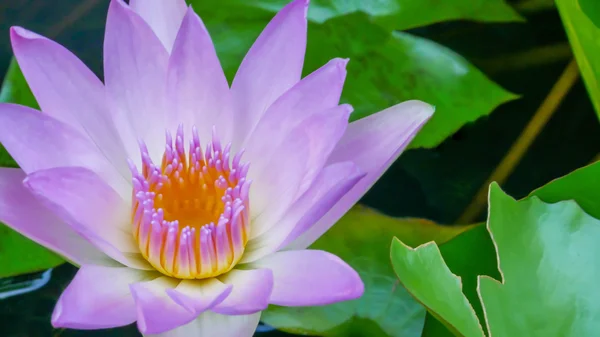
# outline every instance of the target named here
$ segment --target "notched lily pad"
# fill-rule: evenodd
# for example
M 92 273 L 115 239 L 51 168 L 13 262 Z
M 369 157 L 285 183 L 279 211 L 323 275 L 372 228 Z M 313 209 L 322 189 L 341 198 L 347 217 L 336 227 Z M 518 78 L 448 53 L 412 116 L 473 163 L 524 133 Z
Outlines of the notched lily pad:
M 396 239 L 392 246 L 392 264 L 402 283 L 413 296 L 430 310 L 425 325 L 424 336 L 448 336 L 447 330 L 458 336 L 483 336 L 487 332 L 491 336 L 590 336 L 600 329 L 600 297 L 595 293 L 596 282 L 600 275 L 600 267 L 595 262 L 600 254 L 600 247 L 596 244 L 600 237 L 600 220 L 588 214 L 573 200 L 545 203 L 536 195 L 518 201 L 505 194 L 495 182 L 490 186 L 489 199 L 490 208 L 487 229 L 497 252 L 499 273 L 494 276 L 495 264 L 488 252 L 481 254 L 488 256 L 474 267 L 478 269 L 477 291 L 484 318 L 476 314 L 475 301 L 468 287 L 463 287 L 462 279 L 453 272 L 462 268 L 460 274 L 467 275 L 466 263 L 451 259 L 460 255 L 445 253 L 451 257 L 446 264 L 435 243 L 431 242 L 413 249 Z M 577 180 L 595 168 L 587 167 L 573 176 L 569 175 L 535 192 L 549 199 L 574 198 L 585 200 L 578 189 L 569 191 L 563 183 Z M 460 242 L 461 236 L 475 233 L 483 227 L 477 227 L 446 243 L 447 247 L 456 244 L 455 251 L 467 251 L 468 243 L 476 242 L 485 243 L 485 238 Z M 463 259 L 481 259 L 480 255 L 464 254 Z M 491 269 L 486 272 L 479 268 L 486 265 Z M 485 322 L 485 327 L 481 326 L 480 322 Z
M 597 291 L 597 281 L 600 277 L 600 265 L 596 262 L 600 254 L 600 220 L 588 215 L 572 200 L 548 204 L 534 196 L 518 202 L 506 194 L 495 184 L 491 184 L 489 197 L 490 205 L 488 228 L 496 244 L 502 278 L 502 282 L 484 277 L 479 278 L 479 292 L 490 334 L 494 336 L 594 336 L 600 329 L 600 296 Z

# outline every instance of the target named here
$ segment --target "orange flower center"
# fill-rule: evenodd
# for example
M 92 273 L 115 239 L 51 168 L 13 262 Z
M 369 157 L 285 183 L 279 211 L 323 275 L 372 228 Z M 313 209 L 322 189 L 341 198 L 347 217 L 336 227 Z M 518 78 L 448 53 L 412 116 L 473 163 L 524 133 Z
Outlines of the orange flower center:
M 142 173 L 139 172 L 134 164 L 129 162 L 133 177 L 133 198 L 132 215 L 133 233 L 142 254 L 157 270 L 168 276 L 183 279 L 202 279 L 217 276 L 231 270 L 240 259 L 244 251 L 249 236 L 249 202 L 248 198 L 250 183 L 246 178 L 249 166 L 240 164 L 241 152 L 230 161 L 230 144 L 223 148 L 214 131 L 212 138 L 203 154 L 196 128 L 192 130 L 193 136 L 186 156 L 184 145 L 183 130 L 180 126 L 174 141 L 169 133 L 167 133 L 166 147 L 160 167 L 154 165 L 144 144 L 141 144 L 142 162 Z

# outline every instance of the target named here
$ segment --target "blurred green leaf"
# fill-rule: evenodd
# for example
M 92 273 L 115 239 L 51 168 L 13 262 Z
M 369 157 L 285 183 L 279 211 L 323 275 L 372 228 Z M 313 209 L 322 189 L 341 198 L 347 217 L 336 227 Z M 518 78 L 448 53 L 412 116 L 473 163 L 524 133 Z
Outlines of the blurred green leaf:
M 311 0 L 308 13 L 308 19 L 317 23 L 322 23 L 330 19 L 357 12 L 361 12 L 372 17 L 386 16 L 396 14 L 401 8 L 397 0 L 377 0 L 373 1 L 351 0 Z M 248 4 L 274 12 L 278 11 L 290 1 L 286 0 L 247 0 Z
M 350 15 L 336 16 L 322 24 L 309 23 L 307 51 L 304 70 L 305 75 L 315 70 L 334 57 L 350 58 L 346 83 L 342 98 L 342 102 L 352 104 L 355 110 L 351 117 L 354 121 L 406 100 L 419 99 L 436 106 L 436 113 L 411 144 L 411 148 L 422 147 L 430 148 L 438 145 L 464 125 L 490 113 L 499 105 L 518 97 L 497 85 L 461 56 L 435 42 L 404 33 L 391 33 L 370 21 L 364 12 L 349 11 Z M 203 17 L 214 41 L 225 72 L 230 81 L 247 50 L 273 15 L 268 9 L 278 8 L 283 4 L 265 6 L 269 1 L 262 3 L 266 9 L 254 8 L 234 0 L 221 2 L 218 6 L 208 6 L 212 2 L 191 1 L 194 9 Z M 319 3 L 311 3 L 311 7 L 318 7 Z
M 321 23 L 333 18 L 356 12 L 362 12 L 370 16 L 373 20 L 389 30 L 401 30 L 428 25 L 433 23 L 451 20 L 463 19 L 488 22 L 517 21 L 523 20 L 515 10 L 502 0 L 460 0 L 448 1 L 428 0 L 374 0 L 370 1 L 360 0 L 312 0 L 308 12 L 308 18 L 314 22 Z M 281 9 L 290 0 L 247 0 L 247 4 L 275 12 Z
M 55 267 L 65 261 L 57 255 L 0 223 L 0 266 L 0 278 L 10 276 L 29 273 Z M 13 59 L 5 76 L 0 93 L 0 102 L 9 103 L 14 103 L 29 106 L 34 108 L 38 108 L 37 103 L 18 66 L 15 60 Z M 12 158 L 0 144 L 0 167 L 18 167 Z
M 65 262 L 61 257 L 25 237 L 8 227 L 0 223 L 0 264 L 3 268 L 0 268 L 0 278 L 30 273 L 44 270 L 55 267 Z
M 490 113 L 500 104 L 519 97 L 505 90 L 490 80 L 476 68 L 458 54 L 432 41 L 404 33 L 394 33 L 392 37 L 375 51 L 353 59 L 348 66 L 349 75 L 343 96 L 355 106 L 354 119 L 360 118 L 402 101 L 412 99 L 420 99 L 437 107 L 434 116 L 419 133 L 411 144 L 411 148 L 421 147 L 430 148 L 437 146 L 445 139 L 454 133 L 464 125 Z
M 389 262 L 389 238 L 396 236 L 414 244 L 419 244 L 430 241 L 435 241 L 441 244 L 472 227 L 462 226 L 451 227 L 441 226 L 428 221 L 413 219 L 391 218 L 368 208 L 357 206 L 345 215 L 335 226 L 316 242 L 311 248 L 325 250 L 338 255 L 358 271 L 365 285 L 365 293 L 361 299 L 326 306 L 302 308 L 272 307 L 263 313 L 262 320 L 266 323 L 284 331 L 322 336 L 368 336 L 401 337 L 420 336 L 425 312 L 421 305 L 414 301 L 404 288 L 399 286 Z
M 585 212 L 600 220 L 600 162 L 596 162 L 574 171 L 565 176 L 559 178 L 532 192 L 531 195 L 537 196 L 543 201 L 549 203 L 554 203 L 565 200 L 575 200 Z
M 0 143 L 0 167 L 18 167 L 18 166 L 14 160 L 2 145 Z
M 409 1 L 401 0 L 395 0 L 398 9 L 395 13 L 377 18 L 375 19 L 379 24 L 392 30 L 404 30 L 418 27 L 440 22 L 454 20 L 468 20 L 484 22 L 498 22 L 525 21 L 516 11 L 503 0 L 457 0 L 449 1 L 427 0 L 413 0 Z
M 600 2 L 595 0 L 578 0 L 579 5 L 582 10 L 589 18 L 594 24 L 597 28 L 600 28 Z
M 37 103 L 29 87 L 26 82 L 24 77 L 14 58 L 13 58 L 10 64 L 0 91 L 0 102 L 9 103 L 15 103 L 32 107 L 38 108 Z M 0 143 L 0 167 L 17 167 L 17 164 Z
M 546 10 L 551 9 L 555 7 L 555 0 L 520 0 L 515 4 L 515 8 L 521 13 L 528 13 Z
M 427 312 L 423 329 L 421 337 L 455 337 L 456 335 L 452 332 L 442 323 L 434 317 L 431 313 Z
M 406 245 L 396 238 L 392 241 L 391 255 L 392 265 L 402 284 L 414 297 L 428 309 L 429 313 L 456 335 L 471 337 L 484 335 L 481 325 L 473 308 L 462 291 L 461 279 L 452 273 L 442 258 L 439 248 L 433 241 L 414 249 Z
M 575 0 L 556 0 L 557 6 L 582 75 L 596 112 L 600 119 L 600 56 L 600 29 L 595 25 L 590 16 L 584 12 L 580 2 Z M 598 4 L 597 0 L 591 0 L 588 5 L 588 9 L 592 9 L 597 8 Z M 600 13 L 596 13 L 592 17 L 596 20 Z
M 479 278 L 479 290 L 491 336 L 593 336 L 600 330 L 600 298 L 596 290 L 600 272 L 597 259 L 600 254 L 600 247 L 597 243 L 600 238 L 600 221 L 587 214 L 573 201 L 565 201 L 547 205 L 535 196 L 518 202 L 506 194 L 494 183 L 490 188 L 490 208 L 488 227 L 496 244 L 503 281 L 499 282 L 484 276 Z
M 39 109 L 37 102 L 26 81 L 14 57 L 11 61 L 6 74 L 5 75 L 0 92 L 0 102 L 9 103 L 13 103 Z

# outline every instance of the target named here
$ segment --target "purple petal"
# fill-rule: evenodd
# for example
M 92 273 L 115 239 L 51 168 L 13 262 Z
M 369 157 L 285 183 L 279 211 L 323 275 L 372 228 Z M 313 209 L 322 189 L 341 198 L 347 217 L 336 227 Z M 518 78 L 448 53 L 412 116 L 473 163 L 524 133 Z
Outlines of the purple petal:
M 231 293 L 233 285 L 227 285 L 215 278 L 209 278 L 211 279 L 199 280 L 182 280 L 180 284 L 174 289 L 166 289 L 167 293 L 174 301 L 194 314 L 198 315 L 220 303 Z
M 130 7 L 144 19 L 152 28 L 154 32 L 163 44 L 167 51 L 171 51 L 174 42 L 186 10 L 186 4 L 184 0 L 157 0 L 153 1 L 147 0 L 129 0 Z
M 32 240 L 56 252 L 77 264 L 87 264 L 110 265 L 115 264 L 110 258 L 77 234 L 67 225 L 48 210 L 23 186 L 22 182 L 26 177 L 24 172 L 19 169 L 7 168 L 0 168 L 0 221 Z
M 365 175 L 353 162 L 343 162 L 330 165 L 324 168 L 311 186 L 290 208 L 275 224 L 262 235 L 249 242 L 243 257 L 241 263 L 252 262 L 276 251 L 288 244 L 314 224 L 354 186 Z
M 136 313 L 134 301 L 129 288 L 129 284 L 156 277 L 157 273 L 145 272 L 124 267 L 110 267 L 83 265 L 60 297 L 55 307 L 52 317 L 52 326 L 57 327 L 79 329 L 100 329 L 124 326 L 133 323 L 136 319 Z
M 12 27 L 10 32 L 13 49 L 17 60 L 22 71 L 43 112 L 73 127 L 86 136 L 97 146 L 99 151 L 124 175 L 128 176 L 128 169 L 125 152 L 106 105 L 104 85 L 77 57 L 60 45 L 46 38 L 19 27 Z
M 36 110 L 22 106 L 11 104 L 0 104 L 0 141 L 23 170 L 27 173 L 55 167 L 78 166 L 87 168 L 97 173 L 114 188 L 124 195 L 130 194 L 130 185 L 87 138 L 70 126 Z
M 218 278 L 224 283 L 233 286 L 231 294 L 225 300 L 214 307 L 212 311 L 220 314 L 231 315 L 242 315 L 255 313 L 266 309 L 268 305 L 268 301 L 273 285 L 273 276 L 270 270 L 265 269 L 245 270 L 235 270 L 235 269 Z
M 324 166 L 327 160 L 343 135 L 348 125 L 348 120 L 353 109 L 350 105 L 345 104 L 314 114 L 298 127 L 304 129 L 307 134 L 310 141 L 308 145 L 310 150 L 309 155 L 306 159 L 308 169 L 304 174 L 297 196 L 299 196 L 307 190 Z
M 312 250 L 303 250 L 299 251 L 288 251 L 278 252 L 256 262 L 252 265 L 273 270 L 274 281 L 273 291 L 270 298 L 270 303 L 285 306 L 308 306 L 325 305 L 358 298 L 364 293 L 364 286 L 357 272 L 336 256 L 324 251 Z
M 285 138 L 290 131 L 313 114 L 338 106 L 346 74 L 347 59 L 334 59 L 299 82 L 275 101 L 267 110 L 250 136 L 244 144 L 249 156 L 262 151 L 264 147 L 269 147 Z
M 236 124 L 239 128 L 236 133 L 238 145 L 256 125 L 268 107 L 282 94 L 300 80 L 302 71 L 306 46 L 307 23 L 306 14 L 309 0 L 295 0 L 280 11 L 267 26 L 255 42 L 243 60 L 233 81 L 231 89 L 234 100 L 237 104 L 234 111 L 236 115 Z
M 198 315 L 186 309 L 167 295 L 167 290 L 175 288 L 181 280 L 174 279 L 164 276 L 151 281 L 136 283 L 130 286 L 135 302 L 137 313 L 137 324 L 140 331 L 144 334 L 156 334 L 165 332 L 186 324 L 194 320 Z
M 252 161 L 252 165 L 259 166 L 255 171 L 251 166 L 250 171 L 254 181 L 250 200 L 254 201 L 251 211 L 258 216 L 253 218 L 251 238 L 261 235 L 275 223 L 287 209 L 310 185 L 323 167 L 328 157 L 343 134 L 346 128 L 349 115 L 352 109 L 349 105 L 342 105 L 312 115 L 296 127 L 293 131 L 288 133 L 287 138 L 276 146 L 270 145 L 276 151 L 270 151 L 265 147 L 263 153 L 265 158 L 271 158 L 270 162 L 263 159 Z M 291 175 L 288 179 L 282 180 L 286 175 Z M 271 200 L 279 200 L 275 205 Z M 274 182 L 277 178 L 284 181 Z
M 286 249 L 303 249 L 309 246 L 324 233 L 344 214 L 353 206 L 398 157 L 432 115 L 434 108 L 428 104 L 420 101 L 407 101 L 384 110 L 354 122 L 350 124 L 343 137 L 329 159 L 330 163 L 349 161 L 355 162 L 367 175 L 349 192 L 324 216 L 313 226 L 289 245 Z
M 234 316 L 226 315 L 222 315 L 207 311 L 201 315 L 195 320 L 190 323 L 159 335 L 143 335 L 146 337 L 249 337 L 253 336 L 260 319 L 260 312 L 249 315 L 238 315 Z
M 139 158 L 138 140 L 143 139 L 148 147 L 151 157 L 156 160 L 160 160 L 164 147 L 165 116 L 167 109 L 165 102 L 166 90 L 166 75 L 169 55 L 160 41 L 149 26 L 143 19 L 120 0 L 112 0 L 109 7 L 104 44 L 104 71 L 107 94 L 115 119 L 115 123 L 123 139 L 129 158 Z
M 86 169 L 77 167 L 62 167 L 38 171 L 28 175 L 24 183 L 29 190 L 51 210 L 80 234 L 89 240 L 108 255 L 125 265 L 141 269 L 152 269 L 139 253 L 139 249 L 131 231 L 129 205 L 94 173 Z M 107 250 L 107 244 L 117 249 L 120 254 L 111 249 Z
M 208 32 L 200 19 L 190 7 L 184 19 L 176 39 L 172 54 L 169 60 L 168 79 L 168 85 L 169 105 L 173 115 L 168 117 L 172 128 L 177 128 L 182 122 L 188 129 L 192 124 L 197 127 L 200 135 L 202 144 L 206 144 L 212 134 L 212 129 L 215 125 L 221 139 L 230 139 L 233 118 L 231 114 L 229 87 Z
M 250 163 L 249 176 L 253 179 L 250 191 L 250 208 L 252 223 L 250 236 L 254 237 L 265 231 L 272 222 L 280 217 L 295 199 L 304 176 L 308 169 L 306 159 L 310 154 L 310 140 L 306 129 L 298 127 L 289 133 L 287 139 L 272 147 L 275 151 L 269 151 L 261 160 Z M 278 200 L 274 204 L 273 200 Z

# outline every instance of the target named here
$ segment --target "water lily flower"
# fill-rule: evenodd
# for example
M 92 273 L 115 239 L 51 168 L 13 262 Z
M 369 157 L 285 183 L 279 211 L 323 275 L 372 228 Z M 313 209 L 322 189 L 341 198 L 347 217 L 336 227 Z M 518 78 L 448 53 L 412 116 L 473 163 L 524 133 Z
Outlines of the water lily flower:
M 21 169 L 0 168 L 0 221 L 81 267 L 59 299 L 51 319 L 55 327 L 99 329 L 123 326 L 136 322 L 143 335 L 250 337 L 267 305 L 294 306 L 323 305 L 360 297 L 365 289 L 357 273 L 341 259 L 325 251 L 306 249 L 329 228 L 377 181 L 434 112 L 430 105 L 410 100 L 349 124 L 350 106 L 339 102 L 345 77 L 347 59 L 335 59 L 301 79 L 307 34 L 307 0 L 294 0 L 278 13 L 259 36 L 243 60 L 231 85 L 227 82 L 210 37 L 202 21 L 183 1 L 112 0 L 109 6 L 104 45 L 104 84 L 77 57 L 55 42 L 20 27 L 11 27 L 11 40 L 16 58 L 42 111 L 11 104 L 0 104 L 0 141 L 18 163 Z

